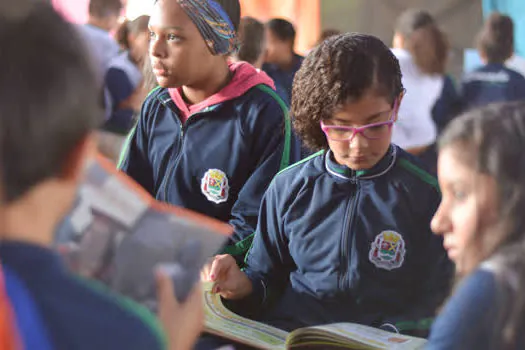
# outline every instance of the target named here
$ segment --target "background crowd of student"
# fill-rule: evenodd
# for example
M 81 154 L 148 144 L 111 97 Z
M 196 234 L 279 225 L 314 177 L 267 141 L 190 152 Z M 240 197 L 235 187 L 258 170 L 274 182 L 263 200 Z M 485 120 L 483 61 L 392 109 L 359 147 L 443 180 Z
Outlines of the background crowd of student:
M 203 279 L 214 281 L 214 289 L 238 312 L 288 330 L 315 324 L 350 321 L 401 333 L 428 336 L 430 349 L 520 349 L 525 343 L 520 330 L 525 321 L 525 299 L 520 295 L 525 285 L 525 223 L 520 211 L 525 203 L 525 158 L 525 77 L 505 65 L 514 56 L 512 19 L 497 13 L 490 15 L 475 41 L 485 65 L 464 75 L 458 85 L 446 73 L 449 43 L 430 13 L 409 9 L 397 21 L 392 49 L 371 35 L 326 30 L 305 58 L 294 51 L 295 27 L 281 17 L 262 23 L 254 18 L 241 18 L 238 0 L 216 0 L 221 10 L 210 10 L 208 2 L 185 0 L 157 0 L 150 16 L 117 23 L 122 7 L 120 0 L 90 0 L 88 24 L 73 27 L 43 1 L 2 0 L 0 10 L 0 46 L 5 49 L 0 57 L 5 68 L 0 105 L 1 202 L 0 209 L 0 257 L 2 264 L 0 339 L 4 349 L 206 349 L 232 343 L 216 337 L 201 336 L 203 317 L 199 286 L 182 305 L 176 300 L 170 278 L 158 272 L 158 315 L 68 271 L 52 248 L 54 232 L 72 205 L 86 158 L 99 150 L 119 164 L 119 168 L 157 199 L 203 213 L 233 225 L 234 235 L 203 273 Z M 389 260 L 381 252 L 386 243 L 396 254 Z M 445 304 L 454 276 L 458 277 L 451 297 Z M 436 310 L 445 303 L 435 322 Z

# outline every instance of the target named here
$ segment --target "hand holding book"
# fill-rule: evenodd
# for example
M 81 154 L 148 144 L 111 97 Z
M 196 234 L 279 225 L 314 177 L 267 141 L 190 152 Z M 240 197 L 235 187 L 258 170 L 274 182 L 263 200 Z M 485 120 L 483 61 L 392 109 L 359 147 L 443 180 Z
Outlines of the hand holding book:
M 251 294 L 252 290 L 252 283 L 247 277 L 245 273 L 240 270 L 234 258 L 230 255 L 219 255 L 215 257 L 213 261 L 204 273 L 204 282 L 213 282 L 212 293 L 216 293 L 225 299 L 234 300 L 241 299 Z

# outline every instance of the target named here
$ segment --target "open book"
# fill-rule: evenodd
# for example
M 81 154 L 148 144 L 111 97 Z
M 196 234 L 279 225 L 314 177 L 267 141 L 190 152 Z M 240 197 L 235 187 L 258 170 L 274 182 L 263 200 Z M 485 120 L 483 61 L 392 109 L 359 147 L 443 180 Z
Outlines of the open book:
M 200 280 L 200 270 L 207 260 L 217 252 L 225 242 L 233 230 L 229 225 L 199 214 L 163 203 L 157 201 L 131 179 L 116 170 L 114 165 L 102 158 L 94 158 L 88 162 L 84 180 L 80 187 L 77 201 L 73 209 L 56 235 L 55 244 L 56 248 L 65 258 L 67 265 L 78 274 L 101 281 L 112 289 L 145 305 L 154 311 L 156 307 L 154 269 L 160 264 L 170 264 L 170 272 L 174 281 L 176 296 L 183 301 L 195 283 Z
M 383 349 L 408 350 L 423 349 L 427 340 L 388 332 L 378 329 L 362 325 L 349 323 L 342 323 L 311 327 L 298 329 L 290 333 L 255 321 L 244 318 L 230 311 L 222 304 L 220 296 L 210 292 L 212 283 L 205 283 L 204 288 L 205 316 L 205 330 L 209 333 L 213 334 L 260 349 L 273 349 L 308 348 L 328 349 L 332 348 L 370 350 Z

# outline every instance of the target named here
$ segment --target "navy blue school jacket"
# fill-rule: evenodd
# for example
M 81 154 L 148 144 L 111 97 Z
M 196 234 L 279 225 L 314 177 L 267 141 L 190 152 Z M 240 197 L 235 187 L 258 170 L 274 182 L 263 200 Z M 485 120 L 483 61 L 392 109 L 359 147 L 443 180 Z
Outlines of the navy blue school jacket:
M 192 116 L 183 124 L 179 117 L 179 109 L 172 99 L 167 89 L 158 89 L 146 99 L 137 125 L 129 140 L 125 157 L 120 165 L 121 169 L 136 181 L 158 200 L 190 209 L 229 223 L 235 228 L 227 253 L 243 256 L 251 244 L 251 239 L 256 228 L 258 213 L 263 194 L 275 175 L 294 161 L 300 159 L 300 155 L 291 154 L 291 126 L 286 107 L 272 88 L 264 84 L 257 84 L 240 96 L 208 107 Z
M 124 349 L 128 350 L 165 349 L 166 343 L 161 330 L 152 314 L 147 310 L 126 299 L 109 292 L 103 287 L 95 283 L 72 275 L 53 251 L 44 247 L 18 242 L 9 242 L 5 241 L 0 244 L 0 257 L 4 274 L 5 286 L 14 314 L 17 329 L 25 349 L 60 350 L 107 350 Z
M 517 72 L 507 68 L 502 64 L 487 64 L 465 75 L 462 80 L 461 98 L 462 100 L 462 110 L 465 111 L 477 107 L 481 107 L 494 102 L 508 102 L 512 101 L 525 100 L 525 78 Z
M 399 331 L 408 332 L 428 329 L 435 311 L 447 295 L 449 283 L 452 277 L 452 266 L 442 246 L 442 239 L 431 232 L 430 221 L 440 202 L 440 193 L 435 179 L 419 166 L 415 158 L 396 146 L 391 146 L 384 158 L 374 168 L 364 171 L 353 171 L 334 162 L 330 152 L 320 152 L 280 173 L 270 186 L 262 203 L 258 229 L 247 257 L 245 272 L 255 287 L 249 303 L 262 305 L 266 322 L 287 330 L 307 326 L 339 322 L 353 322 L 375 326 L 395 326 Z

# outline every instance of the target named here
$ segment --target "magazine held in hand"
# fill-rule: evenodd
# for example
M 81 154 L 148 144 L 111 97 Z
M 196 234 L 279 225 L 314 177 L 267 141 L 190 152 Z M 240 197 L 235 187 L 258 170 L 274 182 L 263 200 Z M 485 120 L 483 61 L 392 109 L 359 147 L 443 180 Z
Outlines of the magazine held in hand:
M 99 280 L 114 290 L 143 304 L 152 310 L 156 310 L 156 301 L 154 269 L 161 264 L 169 270 L 174 282 L 176 298 L 183 302 L 192 288 L 200 279 L 200 270 L 210 257 L 217 253 L 233 231 L 229 225 L 197 213 L 156 201 L 144 190 L 124 174 L 117 171 L 111 163 L 99 157 L 88 162 L 84 181 L 80 188 L 77 201 L 72 211 L 57 233 L 55 245 L 73 271 L 83 276 Z

